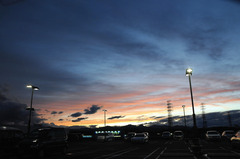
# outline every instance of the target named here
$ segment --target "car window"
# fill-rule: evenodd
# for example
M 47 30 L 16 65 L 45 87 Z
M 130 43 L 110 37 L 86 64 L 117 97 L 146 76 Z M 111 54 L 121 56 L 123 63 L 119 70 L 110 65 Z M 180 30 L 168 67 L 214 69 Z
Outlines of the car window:
M 144 137 L 144 134 L 137 134 L 136 137 Z
M 183 135 L 183 133 L 181 132 L 176 132 L 173 134 L 178 135 Z

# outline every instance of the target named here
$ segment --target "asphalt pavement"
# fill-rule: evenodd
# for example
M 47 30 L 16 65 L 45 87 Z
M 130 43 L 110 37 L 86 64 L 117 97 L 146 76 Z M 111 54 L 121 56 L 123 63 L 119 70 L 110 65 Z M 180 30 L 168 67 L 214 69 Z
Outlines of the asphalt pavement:
M 51 154 L 45 157 L 47 159 L 240 159 L 240 149 L 232 149 L 230 143 L 226 142 L 211 142 L 204 140 L 200 140 L 200 151 L 195 151 L 190 143 L 188 139 L 178 141 L 174 140 L 165 140 L 159 139 L 157 140 L 151 140 L 147 143 L 141 144 L 126 142 L 120 140 L 108 142 L 99 142 L 91 140 L 84 140 L 76 142 L 70 142 L 68 152 L 66 156 L 56 153 Z M 0 158 L 7 159 L 16 159 L 19 157 L 15 154 L 11 153 L 0 154 Z M 25 156 L 25 158 L 33 158 L 30 156 Z

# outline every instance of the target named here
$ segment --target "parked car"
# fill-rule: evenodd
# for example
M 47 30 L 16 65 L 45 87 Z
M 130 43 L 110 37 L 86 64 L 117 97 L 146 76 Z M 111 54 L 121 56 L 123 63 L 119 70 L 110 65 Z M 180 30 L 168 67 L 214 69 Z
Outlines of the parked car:
M 7 151 L 16 151 L 18 147 L 19 142 L 24 139 L 24 132 L 19 129 L 12 127 L 5 126 L 1 126 L 0 129 L 0 150 Z
M 147 135 L 144 133 L 136 133 L 134 137 L 131 138 L 131 141 L 134 143 L 147 143 L 149 139 Z
M 180 130 L 178 130 L 174 132 L 173 135 L 173 139 L 178 140 L 183 140 L 184 136 L 184 133 Z
M 236 133 L 232 130 L 227 130 L 223 132 L 222 135 L 222 139 L 226 140 L 230 140 L 235 134 Z
M 109 141 L 113 141 L 114 139 L 114 135 L 111 133 L 100 133 L 98 134 L 97 135 L 97 141 L 105 142 Z
M 230 139 L 232 147 L 235 148 L 240 148 L 240 130 Z
M 132 137 L 133 137 L 137 134 L 134 132 L 130 132 L 124 136 L 124 140 L 127 141 L 131 141 Z
M 21 142 L 20 141 L 19 148 L 19 155 L 21 156 L 25 154 L 37 155 L 37 157 L 42 158 L 43 158 L 49 153 L 58 152 L 63 154 L 64 155 L 66 154 L 68 146 L 67 137 L 67 135 L 64 128 L 40 128 L 42 129 L 37 129 L 31 132 L 30 135 Z
M 172 133 L 171 133 L 168 131 L 164 131 L 161 136 L 163 139 L 171 139 L 172 137 Z
M 211 131 L 207 131 L 205 135 L 206 139 L 206 140 L 211 141 L 220 141 L 221 140 L 221 136 L 219 132 L 215 130 L 209 130 Z

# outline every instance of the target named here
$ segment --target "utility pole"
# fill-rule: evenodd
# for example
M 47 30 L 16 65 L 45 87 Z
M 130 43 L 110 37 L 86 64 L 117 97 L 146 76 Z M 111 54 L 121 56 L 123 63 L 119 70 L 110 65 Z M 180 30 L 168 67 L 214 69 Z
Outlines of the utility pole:
M 228 112 L 228 115 L 229 127 L 232 127 L 232 122 L 230 112 Z
M 183 109 L 184 117 L 184 124 L 186 128 L 186 124 L 185 111 L 185 105 L 182 105 Z
M 203 128 L 207 128 L 207 122 L 205 114 L 205 108 L 204 103 L 201 103 L 202 113 L 203 124 Z
M 106 128 L 106 111 L 108 110 L 104 109 L 103 112 L 104 110 L 104 125 Z
M 169 103 L 172 101 L 168 100 L 167 102 L 168 116 L 168 126 L 171 127 L 172 127 L 173 123 L 172 122 L 172 103 Z

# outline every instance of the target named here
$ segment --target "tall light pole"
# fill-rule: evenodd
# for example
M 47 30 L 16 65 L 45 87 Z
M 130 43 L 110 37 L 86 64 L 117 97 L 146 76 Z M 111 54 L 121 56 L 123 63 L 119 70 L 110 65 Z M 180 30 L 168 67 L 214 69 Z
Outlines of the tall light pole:
M 184 117 L 184 122 L 186 128 L 186 124 L 185 111 L 185 105 L 182 105 L 183 109 Z
M 31 88 L 32 89 L 31 98 L 30 108 L 25 109 L 30 111 L 29 116 L 28 127 L 28 131 L 27 129 L 28 136 L 30 134 L 31 124 L 32 111 L 34 111 L 34 108 L 32 108 L 33 98 L 33 94 L 34 90 L 39 90 L 39 88 L 35 86 L 31 85 L 27 85 L 27 88 Z
M 196 118 L 194 109 L 194 105 L 193 96 L 192 89 L 191 80 L 192 70 L 193 69 L 189 68 L 187 69 L 186 70 L 186 76 L 190 77 L 189 78 L 190 91 L 191 95 L 192 108 L 193 112 L 193 127 L 196 128 L 197 128 L 196 122 Z
M 104 125 L 106 128 L 106 114 L 107 110 L 106 109 L 102 110 L 104 111 Z

